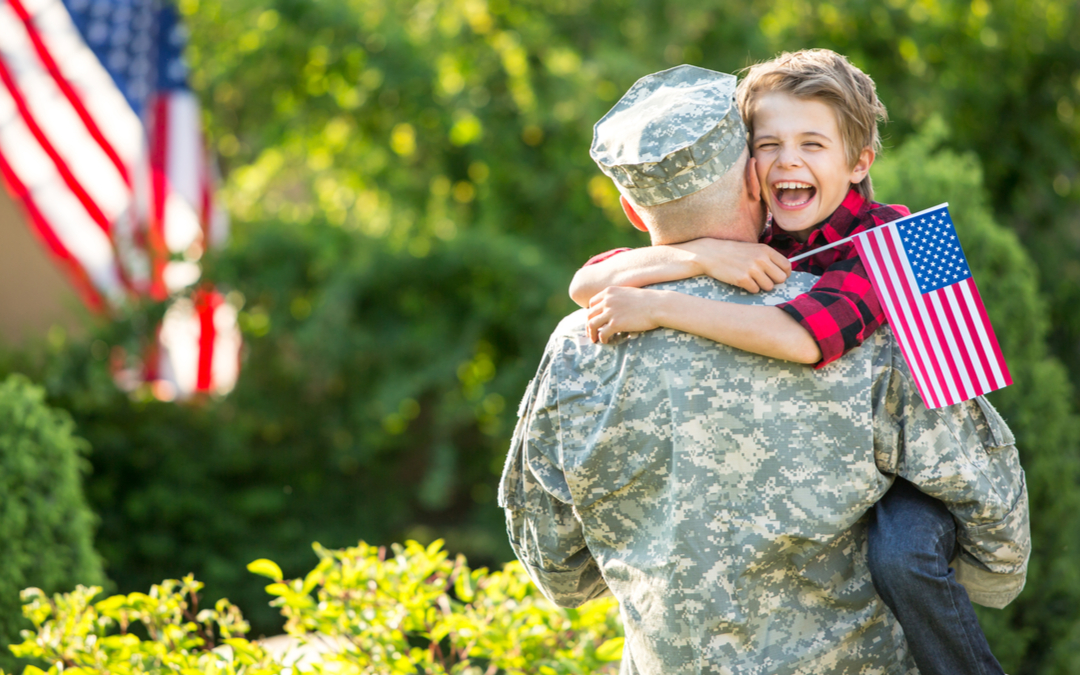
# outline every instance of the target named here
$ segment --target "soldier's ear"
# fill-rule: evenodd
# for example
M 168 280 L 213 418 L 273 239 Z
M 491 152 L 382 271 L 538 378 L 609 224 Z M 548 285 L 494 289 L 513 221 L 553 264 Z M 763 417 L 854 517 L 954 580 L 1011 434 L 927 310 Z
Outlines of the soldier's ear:
M 624 195 L 620 195 L 620 202 L 625 214 L 635 228 L 648 233 L 648 229 L 641 218 Z
M 761 200 L 762 196 L 760 182 L 758 178 L 756 167 L 756 159 L 751 156 L 747 159 L 745 170 L 745 183 L 748 195 L 751 201 L 756 203 Z

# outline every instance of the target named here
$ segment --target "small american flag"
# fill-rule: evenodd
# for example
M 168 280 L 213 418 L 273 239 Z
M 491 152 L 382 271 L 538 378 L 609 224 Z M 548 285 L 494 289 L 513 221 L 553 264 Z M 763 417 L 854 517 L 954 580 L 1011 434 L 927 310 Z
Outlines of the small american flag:
M 936 408 L 967 400 L 1011 384 L 1012 380 L 964 255 L 946 203 L 856 235 L 853 238 L 927 407 Z

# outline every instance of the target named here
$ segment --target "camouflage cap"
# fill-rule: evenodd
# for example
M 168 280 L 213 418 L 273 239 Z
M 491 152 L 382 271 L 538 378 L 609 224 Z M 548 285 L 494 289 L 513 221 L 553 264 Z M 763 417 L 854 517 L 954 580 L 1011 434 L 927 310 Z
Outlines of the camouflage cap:
M 746 147 L 746 130 L 734 102 L 736 78 L 731 75 L 688 65 L 682 65 L 639 79 L 610 111 L 596 123 L 590 154 L 604 172 L 614 180 L 619 189 L 637 204 L 652 206 L 687 196 L 712 184 L 731 168 Z

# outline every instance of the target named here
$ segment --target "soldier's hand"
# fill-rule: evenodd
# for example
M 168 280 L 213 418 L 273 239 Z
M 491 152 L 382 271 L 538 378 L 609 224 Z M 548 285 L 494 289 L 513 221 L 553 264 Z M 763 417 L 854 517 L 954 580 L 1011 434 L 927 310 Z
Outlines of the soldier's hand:
M 591 342 L 609 343 L 618 333 L 647 331 L 659 327 L 656 317 L 657 303 L 662 299 L 662 293 L 657 291 L 627 287 L 608 287 L 590 299 L 589 317 L 587 332 Z
M 786 281 L 791 272 L 790 262 L 779 252 L 763 244 L 721 240 L 712 238 L 702 238 L 676 245 L 693 254 L 704 273 L 720 281 L 737 286 L 755 294 L 761 290 L 770 291 L 777 285 Z

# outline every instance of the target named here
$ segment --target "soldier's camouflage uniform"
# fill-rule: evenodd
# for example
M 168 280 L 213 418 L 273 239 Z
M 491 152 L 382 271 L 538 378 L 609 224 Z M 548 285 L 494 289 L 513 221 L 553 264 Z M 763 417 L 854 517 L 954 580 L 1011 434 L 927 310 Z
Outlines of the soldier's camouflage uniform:
M 956 518 L 963 552 L 956 565 L 974 600 L 995 605 L 1006 603 L 1022 589 L 1029 549 L 1027 495 L 1012 436 L 997 413 L 982 398 L 941 410 L 926 410 L 888 328 L 822 371 L 743 352 L 667 328 L 628 336 L 612 345 L 592 344 L 585 336 L 585 310 L 566 318 L 554 333 L 523 401 L 499 491 L 513 548 L 535 582 L 557 604 L 574 607 L 610 591 L 619 600 L 627 635 L 622 674 L 915 674 L 900 628 L 875 592 L 866 563 L 867 512 L 899 474 L 947 505 Z M 776 292 L 753 295 L 702 277 L 660 287 L 733 302 L 775 304 L 807 290 L 816 278 L 796 272 Z

